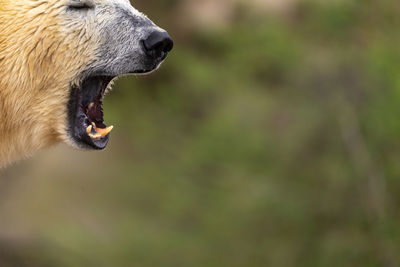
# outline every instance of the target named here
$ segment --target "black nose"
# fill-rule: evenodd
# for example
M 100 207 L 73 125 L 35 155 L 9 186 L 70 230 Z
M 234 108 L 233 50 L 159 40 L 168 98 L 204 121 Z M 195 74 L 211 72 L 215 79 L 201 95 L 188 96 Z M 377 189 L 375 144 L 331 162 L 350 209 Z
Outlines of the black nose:
M 146 38 L 148 39 L 143 40 L 143 44 L 145 49 L 146 54 L 155 58 L 158 57 L 165 57 L 169 51 L 171 51 L 173 47 L 173 41 L 167 32 L 163 31 L 154 31 Z

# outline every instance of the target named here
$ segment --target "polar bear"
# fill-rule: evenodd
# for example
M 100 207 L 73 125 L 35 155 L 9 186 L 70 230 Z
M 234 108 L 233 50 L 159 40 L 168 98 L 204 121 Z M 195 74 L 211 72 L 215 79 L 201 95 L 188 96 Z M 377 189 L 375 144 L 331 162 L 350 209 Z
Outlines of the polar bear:
M 86 149 L 105 149 L 113 126 L 107 127 L 103 119 L 102 101 L 106 91 L 110 89 L 113 80 L 118 76 L 128 74 L 146 74 L 158 68 L 173 47 L 173 41 L 166 31 L 157 26 L 143 14 L 133 8 L 128 0 L 0 0 L 0 167 L 19 159 L 31 155 L 37 150 L 51 146 L 59 142 L 64 142 L 74 147 Z

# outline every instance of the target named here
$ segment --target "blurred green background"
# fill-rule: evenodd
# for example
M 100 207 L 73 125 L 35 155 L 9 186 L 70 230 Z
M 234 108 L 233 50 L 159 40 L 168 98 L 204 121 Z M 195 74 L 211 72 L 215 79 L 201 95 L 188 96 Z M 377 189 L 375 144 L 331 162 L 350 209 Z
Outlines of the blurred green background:
M 105 101 L 106 121 L 116 126 L 107 150 L 102 152 L 77 152 L 63 145 L 43 152 L 2 172 L 0 180 L 0 267 L 137 266 L 211 266 L 301 266 L 399 266 L 400 262 L 400 79 L 400 2 L 395 0 L 201 0 L 145 0 L 132 3 L 175 37 L 175 48 L 159 71 L 149 76 L 121 78 Z

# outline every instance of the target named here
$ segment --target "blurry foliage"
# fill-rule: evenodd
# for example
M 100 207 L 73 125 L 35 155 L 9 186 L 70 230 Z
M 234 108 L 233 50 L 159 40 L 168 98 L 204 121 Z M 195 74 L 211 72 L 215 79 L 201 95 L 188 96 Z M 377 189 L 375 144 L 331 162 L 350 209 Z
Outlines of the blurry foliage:
M 226 29 L 193 29 L 182 33 L 178 23 L 167 29 L 177 37 L 175 49 L 161 69 L 150 77 L 123 78 L 118 81 L 116 88 L 106 99 L 106 120 L 117 124 L 108 157 L 94 160 L 68 160 L 65 164 L 75 164 L 76 168 L 65 170 L 64 179 L 38 179 L 39 189 L 29 189 L 33 202 L 19 206 L 42 219 L 35 219 L 38 239 L 44 242 L 42 254 L 56 262 L 56 266 L 231 266 L 395 266 L 399 265 L 400 233 L 398 228 L 400 196 L 400 122 L 400 65 L 399 4 L 395 1 L 302 1 L 288 18 L 270 15 L 258 16 L 245 9 Z M 166 22 L 180 1 L 152 0 L 142 4 L 150 15 Z M 39 175 L 62 176 L 58 170 L 36 170 Z M 17 172 L 21 176 L 32 176 L 35 169 L 29 169 Z M 50 207 L 47 203 L 49 198 L 55 200 Z

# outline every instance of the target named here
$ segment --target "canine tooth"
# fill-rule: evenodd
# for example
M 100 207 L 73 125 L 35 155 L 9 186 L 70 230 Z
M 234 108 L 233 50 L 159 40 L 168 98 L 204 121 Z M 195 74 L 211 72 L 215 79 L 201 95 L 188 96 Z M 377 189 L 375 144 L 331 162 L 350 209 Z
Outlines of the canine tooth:
M 94 102 L 92 102 L 88 105 L 88 109 L 90 109 L 94 106 Z
M 114 127 L 112 126 L 110 126 L 104 129 L 100 128 L 96 128 L 96 130 L 101 136 L 105 136 L 109 134 L 113 129 Z
M 109 127 L 102 129 L 104 128 L 97 128 L 94 122 L 92 122 L 92 125 L 89 125 L 86 130 L 87 130 L 88 135 L 93 139 L 96 139 L 101 138 L 107 135 L 113 130 L 113 126 L 109 126 Z M 94 129 L 96 133 L 95 134 L 91 133 L 93 129 Z
M 86 130 L 89 135 L 90 135 L 93 127 L 92 125 L 89 125 Z

